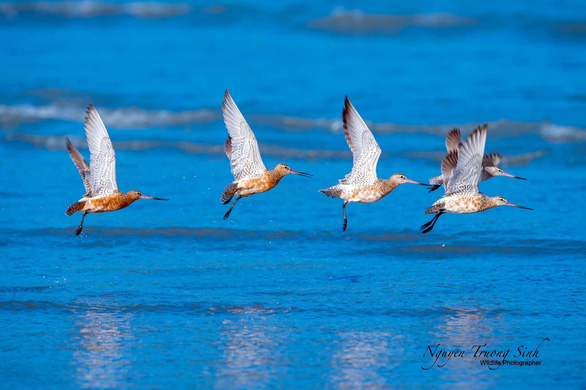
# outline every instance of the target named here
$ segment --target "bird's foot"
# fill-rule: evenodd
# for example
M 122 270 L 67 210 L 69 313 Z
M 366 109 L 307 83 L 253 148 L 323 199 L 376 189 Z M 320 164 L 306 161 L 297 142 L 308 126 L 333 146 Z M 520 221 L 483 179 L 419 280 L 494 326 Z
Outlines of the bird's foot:
M 432 220 L 420 226 L 422 227 L 419 228 L 424 229 L 431 225 L 434 220 L 433 218 Z
M 422 234 L 424 234 L 432 230 L 434 226 L 435 225 L 432 225 L 430 226 L 426 229 L 422 231 Z
M 436 190 L 442 186 L 437 184 L 435 185 L 430 185 L 429 188 L 429 192 L 432 192 Z

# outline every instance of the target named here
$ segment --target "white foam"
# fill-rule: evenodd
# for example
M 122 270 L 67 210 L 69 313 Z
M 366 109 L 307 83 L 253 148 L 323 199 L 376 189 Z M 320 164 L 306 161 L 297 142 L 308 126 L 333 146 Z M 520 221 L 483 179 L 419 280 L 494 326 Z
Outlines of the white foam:
M 0 3 L 0 13 L 8 17 L 15 17 L 22 13 L 34 13 L 65 16 L 70 18 L 103 16 L 110 15 L 119 15 L 123 14 L 133 16 L 139 18 L 163 18 L 190 13 L 192 9 L 188 4 L 172 3 L 142 2 L 135 2 L 123 4 L 118 4 L 85 0 L 83 1 L 43 2 L 5 3 Z
M 174 126 L 212 121 L 221 118 L 220 109 L 215 110 L 203 109 L 176 112 L 165 110 L 149 110 L 137 107 L 113 108 L 97 107 L 100 114 L 109 126 L 121 129 L 143 127 L 157 127 Z M 17 126 L 23 123 L 47 120 L 62 120 L 79 122 L 83 121 L 85 108 L 78 106 L 55 104 L 37 106 L 25 104 L 19 105 L 0 105 L 0 124 L 13 127 Z
M 341 8 L 337 8 L 328 16 L 313 21 L 308 24 L 312 28 L 328 30 L 344 33 L 355 33 L 364 34 L 371 33 L 394 34 L 407 27 L 412 26 L 435 28 L 461 26 L 468 26 L 477 24 L 477 20 L 470 17 L 463 17 L 448 13 L 437 13 L 406 15 L 374 14 L 367 14 L 360 10 L 348 10 Z

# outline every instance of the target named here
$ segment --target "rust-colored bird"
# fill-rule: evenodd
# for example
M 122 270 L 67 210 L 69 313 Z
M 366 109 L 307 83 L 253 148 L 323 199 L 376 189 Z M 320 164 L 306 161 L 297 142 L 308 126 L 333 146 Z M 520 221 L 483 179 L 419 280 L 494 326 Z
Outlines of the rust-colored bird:
M 482 164 L 482 169 L 479 182 L 485 181 L 497 176 L 503 176 L 523 180 L 527 179 L 521 177 L 515 176 L 505 172 L 498 166 L 502 159 L 502 155 L 499 153 L 492 153 L 483 155 Z M 460 129 L 454 128 L 448 135 L 446 139 L 446 148 L 448 153 L 455 151 L 457 156 L 458 151 L 462 145 Z M 442 175 L 431 178 L 429 181 L 431 185 L 429 192 L 434 191 L 443 185 L 445 186 L 447 182 Z
M 458 150 L 452 150 L 444 159 L 442 163 L 442 175 L 445 181 L 445 195 L 424 212 L 428 214 L 435 214 L 431 221 L 421 226 L 422 233 L 426 233 L 432 230 L 439 217 L 445 213 L 463 214 L 480 212 L 503 205 L 532 210 L 532 209 L 510 203 L 505 198 L 498 196 L 490 197 L 478 192 L 478 185 L 483 169 L 483 156 L 487 133 L 487 124 L 482 127 L 478 127 Z
M 277 185 L 282 178 L 290 173 L 310 178 L 311 174 L 296 171 L 281 162 L 272 170 L 266 169 L 261 157 L 257 141 L 253 132 L 226 89 L 222 104 L 223 116 L 229 135 L 225 142 L 225 152 L 231 163 L 231 170 L 235 180 L 226 187 L 221 196 L 222 203 L 227 204 L 234 196 L 238 197 L 224 216 L 224 220 L 228 218 L 238 200 L 259 193 L 268 191 Z
M 89 213 L 97 213 L 113 211 L 125 208 L 138 199 L 168 200 L 164 199 L 146 196 L 135 190 L 124 193 L 118 190 L 116 180 L 116 160 L 113 146 L 106 129 L 95 107 L 90 104 L 86 112 L 87 116 L 85 119 L 84 126 L 91 156 L 89 165 L 67 137 L 66 145 L 70 155 L 82 178 L 87 193 L 80 200 L 72 204 L 66 211 L 66 215 L 70 216 L 79 211 L 83 212 L 81 222 L 76 231 L 76 236 L 81 233 L 85 216 Z
M 383 198 L 391 192 L 398 186 L 405 183 L 412 183 L 427 186 L 429 185 L 408 179 L 402 174 L 398 173 L 393 175 L 388 179 L 381 179 L 377 177 L 376 169 L 381 150 L 373 135 L 355 108 L 346 96 L 343 114 L 343 120 L 346 140 L 353 154 L 353 166 L 352 171 L 339 181 L 339 184 L 319 191 L 330 197 L 344 199 L 343 212 L 344 220 L 342 230 L 345 231 L 347 227 L 346 206 L 349 202 L 370 203 L 375 202 Z

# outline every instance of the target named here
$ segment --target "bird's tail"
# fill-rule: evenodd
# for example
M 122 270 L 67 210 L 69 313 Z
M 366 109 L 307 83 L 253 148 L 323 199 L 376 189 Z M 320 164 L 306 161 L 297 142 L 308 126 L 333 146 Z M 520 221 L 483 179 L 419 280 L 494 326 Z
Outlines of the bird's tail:
M 237 190 L 237 184 L 236 182 L 232 182 L 226 187 L 221 196 L 221 203 L 226 204 L 231 201 Z
M 434 214 L 444 210 L 444 203 L 435 203 L 425 211 L 425 214 Z
M 79 201 L 70 205 L 66 211 L 66 215 L 70 216 L 79 211 L 84 207 L 85 203 L 85 201 Z
M 319 192 L 323 193 L 329 197 L 336 198 L 338 198 L 339 197 L 341 193 L 341 189 L 337 188 L 337 186 L 335 186 L 325 189 L 319 190 Z

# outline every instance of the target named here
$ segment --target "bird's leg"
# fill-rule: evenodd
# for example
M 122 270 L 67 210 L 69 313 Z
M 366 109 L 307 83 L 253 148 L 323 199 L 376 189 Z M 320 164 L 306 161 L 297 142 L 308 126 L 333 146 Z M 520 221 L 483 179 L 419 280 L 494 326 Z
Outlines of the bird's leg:
M 84 219 L 87 213 L 88 212 L 83 212 L 82 217 L 80 224 L 76 230 L 76 235 L 80 235 L 81 231 L 82 233 Z
M 242 196 L 240 196 L 236 198 L 236 199 L 233 203 L 231 207 L 228 211 L 224 216 L 224 220 L 226 220 L 229 216 L 238 200 L 242 198 Z
M 344 215 L 343 229 L 342 227 L 343 233 L 346 230 L 347 226 L 347 222 L 346 211 L 345 209 L 346 205 L 350 202 L 346 201 L 345 201 L 343 205 L 343 217 Z
M 432 224 L 432 222 L 436 219 L 437 215 L 436 213 L 432 219 L 432 220 L 422 225 L 421 224 L 421 229 L 423 229 L 427 227 Z
M 432 219 L 432 220 L 425 224 L 421 226 L 421 229 L 425 229 L 421 232 L 423 233 L 426 233 L 432 230 L 435 224 L 439 218 L 444 212 L 441 209 Z

